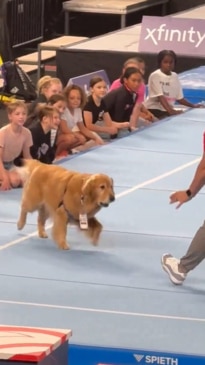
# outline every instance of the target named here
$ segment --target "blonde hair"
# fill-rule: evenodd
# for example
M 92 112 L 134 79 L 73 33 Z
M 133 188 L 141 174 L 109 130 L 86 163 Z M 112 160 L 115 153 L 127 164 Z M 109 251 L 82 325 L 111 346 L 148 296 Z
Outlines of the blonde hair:
M 21 100 L 13 100 L 15 101 L 11 101 L 7 106 L 7 113 L 10 114 L 14 112 L 17 108 L 21 108 L 25 110 L 27 114 L 28 110 L 27 106 L 25 102 Z
M 142 58 L 138 57 L 132 57 L 134 58 L 130 58 L 125 61 L 123 65 L 123 68 L 127 68 L 129 66 L 127 65 L 134 64 L 138 65 L 142 63 L 144 64 L 145 62 Z
M 45 76 L 39 79 L 39 81 L 37 83 L 37 89 L 38 93 L 42 93 L 42 90 L 45 89 L 49 88 L 54 82 L 54 84 L 58 84 L 62 85 L 61 80 L 59 78 L 55 78 L 48 75 Z

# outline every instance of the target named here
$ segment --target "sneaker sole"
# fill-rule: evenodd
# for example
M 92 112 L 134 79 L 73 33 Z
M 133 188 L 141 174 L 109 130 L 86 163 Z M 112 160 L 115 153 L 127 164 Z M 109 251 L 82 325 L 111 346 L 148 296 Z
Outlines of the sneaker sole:
M 168 266 L 170 265 L 165 264 L 164 259 L 172 255 L 166 254 L 162 256 L 161 260 L 161 264 L 163 269 L 169 276 L 171 282 L 175 285 L 182 285 L 184 281 L 185 280 L 181 278 L 177 279 L 175 275 L 174 275 L 172 270 L 170 269 L 172 268 Z

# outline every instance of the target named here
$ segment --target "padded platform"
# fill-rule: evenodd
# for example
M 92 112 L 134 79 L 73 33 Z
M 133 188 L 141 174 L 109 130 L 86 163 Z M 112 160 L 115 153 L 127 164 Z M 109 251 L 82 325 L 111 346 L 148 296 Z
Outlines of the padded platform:
M 5 365 L 8 363 L 11 365 L 19 364 L 20 365 L 28 365 L 32 364 L 47 365 L 54 363 L 64 365 L 68 365 L 68 341 L 72 334 L 71 330 L 41 328 L 31 327 L 7 326 L 2 325 L 0 328 L 1 345 L 0 343 L 0 364 Z
M 160 4 L 166 4 L 169 0 L 102 0 L 104 1 L 89 0 L 85 1 L 81 0 L 71 0 L 63 3 L 63 10 L 67 11 L 92 12 L 103 13 L 103 14 L 107 13 L 112 14 L 127 14 L 136 11 L 140 9 L 149 7 Z
M 86 0 L 88 1 L 80 0 L 71 0 L 63 3 L 63 9 L 65 12 L 65 34 L 69 34 L 69 12 L 91 13 L 106 14 L 121 15 L 121 28 L 124 28 L 126 25 L 126 15 L 130 13 L 136 12 L 144 9 L 153 7 L 157 5 L 162 5 L 161 15 L 166 15 L 166 6 L 169 0 L 103 0 L 99 1 L 95 0 Z

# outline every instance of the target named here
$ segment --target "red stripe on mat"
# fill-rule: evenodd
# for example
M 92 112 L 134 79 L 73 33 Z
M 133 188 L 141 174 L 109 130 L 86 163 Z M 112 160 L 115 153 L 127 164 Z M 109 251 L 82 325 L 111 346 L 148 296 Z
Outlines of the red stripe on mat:
M 62 339 L 62 341 L 66 341 L 67 339 L 67 335 L 63 333 L 55 331 L 50 330 L 48 329 L 34 328 L 22 327 L 0 326 L 0 333 L 5 331 L 10 332 L 19 332 L 34 333 L 44 334 L 58 337 Z

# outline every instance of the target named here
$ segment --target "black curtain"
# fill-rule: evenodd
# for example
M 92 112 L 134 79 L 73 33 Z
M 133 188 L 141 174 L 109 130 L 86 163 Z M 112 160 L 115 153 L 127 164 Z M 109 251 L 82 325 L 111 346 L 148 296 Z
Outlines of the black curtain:
M 63 33 L 64 22 L 63 19 L 63 9 L 62 5 L 64 1 L 65 0 L 45 0 L 44 16 L 44 20 L 45 36 L 50 38 L 54 37 L 59 33 Z
M 188 0 L 184 1 L 176 0 L 170 0 L 168 3 L 168 13 L 175 13 L 183 11 L 196 7 L 203 5 L 205 5 L 205 1 L 203 0 Z M 203 17 L 203 14 L 202 15 Z
M 9 31 L 7 23 L 7 6 L 8 0 L 0 0 L 0 54 L 4 62 L 6 61 L 13 60 L 12 48 L 11 46 L 9 34 Z

